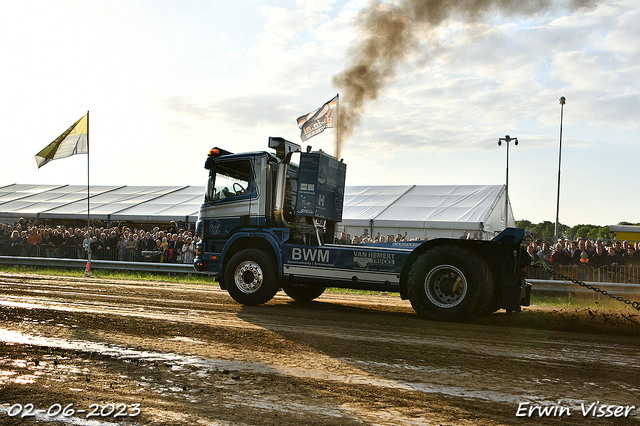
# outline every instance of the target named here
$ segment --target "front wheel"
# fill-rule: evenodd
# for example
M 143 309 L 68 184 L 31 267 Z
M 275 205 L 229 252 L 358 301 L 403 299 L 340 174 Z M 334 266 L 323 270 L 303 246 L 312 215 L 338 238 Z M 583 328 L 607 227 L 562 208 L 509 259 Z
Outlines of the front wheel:
M 224 275 L 224 282 L 227 290 L 233 299 L 239 303 L 247 305 L 259 305 L 267 302 L 272 299 L 280 287 L 276 284 L 278 281 L 274 266 L 274 262 L 264 251 L 256 249 L 245 249 L 237 253 L 230 259 L 225 268 Z
M 492 299 L 494 287 L 492 275 L 485 261 L 475 253 L 457 246 L 439 246 L 431 249 L 420 255 L 411 267 L 408 277 L 407 284 L 408 295 L 411 303 L 416 312 L 424 318 L 440 320 L 458 320 L 476 315 L 486 310 Z
M 301 301 L 306 302 L 313 300 L 317 298 L 324 293 L 326 287 L 318 285 L 306 284 L 294 284 L 288 283 L 283 285 L 283 289 L 286 294 L 293 299 L 297 301 Z

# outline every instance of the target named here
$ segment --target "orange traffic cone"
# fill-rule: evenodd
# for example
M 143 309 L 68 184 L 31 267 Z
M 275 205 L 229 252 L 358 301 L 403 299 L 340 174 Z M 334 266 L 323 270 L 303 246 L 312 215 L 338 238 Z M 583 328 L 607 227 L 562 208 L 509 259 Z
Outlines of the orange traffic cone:
M 91 277 L 90 266 L 90 262 L 87 262 L 86 266 L 85 271 L 84 277 Z

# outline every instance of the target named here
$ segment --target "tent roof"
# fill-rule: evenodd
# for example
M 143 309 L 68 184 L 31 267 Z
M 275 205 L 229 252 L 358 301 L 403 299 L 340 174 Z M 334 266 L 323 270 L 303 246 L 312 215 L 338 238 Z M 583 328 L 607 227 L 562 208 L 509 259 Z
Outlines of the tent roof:
M 479 224 L 488 222 L 490 216 L 504 193 L 504 186 L 498 185 L 415 185 L 411 186 L 354 186 L 345 188 L 345 205 L 343 215 L 343 223 L 358 226 L 366 226 L 373 221 L 379 226 L 397 226 L 400 221 L 406 226 L 422 228 L 437 228 L 476 229 Z
M 373 221 L 382 226 L 397 226 L 400 221 L 406 226 L 429 227 L 449 227 L 474 229 L 473 224 L 486 223 L 504 193 L 504 185 L 433 185 L 408 185 L 404 186 L 346 186 L 343 216 L 343 223 L 366 226 Z M 90 186 L 90 206 L 92 219 L 136 222 L 181 220 L 191 222 L 196 221 L 199 208 L 203 200 L 204 186 Z M 83 220 L 87 214 L 87 187 L 79 185 L 36 185 L 15 184 L 0 187 L 0 217 L 6 218 L 31 217 Z
M 154 186 L 90 186 L 90 211 L 92 219 L 122 221 L 151 221 L 164 222 L 172 220 L 182 220 L 194 222 L 203 199 L 204 187 Z M 0 217 L 31 217 L 85 220 L 87 216 L 87 187 L 71 185 L 54 186 L 50 185 L 13 185 L 0 187 Z

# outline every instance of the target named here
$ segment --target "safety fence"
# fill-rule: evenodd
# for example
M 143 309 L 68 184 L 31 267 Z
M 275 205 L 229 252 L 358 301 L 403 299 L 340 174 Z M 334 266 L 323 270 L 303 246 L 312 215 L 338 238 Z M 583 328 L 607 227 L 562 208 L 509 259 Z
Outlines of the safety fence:
M 640 267 L 616 266 L 605 266 L 596 268 L 584 265 L 552 265 L 551 268 L 557 272 L 573 279 L 586 282 L 607 283 L 625 283 L 640 284 Z M 541 267 L 530 266 L 527 270 L 526 278 L 541 280 L 553 280 L 553 277 Z
M 138 262 L 95 260 L 91 259 L 90 269 L 103 269 L 127 271 L 165 273 L 194 274 L 203 274 L 196 271 L 191 264 L 167 263 L 162 263 L 151 261 Z M 88 260 L 84 259 L 52 258 L 22 257 L 18 256 L 0 256 L 0 264 L 25 267 L 56 268 L 65 268 L 85 270 Z
M 55 246 L 51 244 L 0 243 L 0 256 L 14 256 L 40 258 L 73 259 L 88 259 L 86 250 L 81 245 L 73 245 L 63 244 L 59 246 Z M 92 259 L 99 260 L 140 262 L 145 261 L 145 251 L 138 249 L 122 249 L 107 247 L 101 247 L 93 251 L 92 249 Z M 179 263 L 180 259 L 173 249 L 169 249 L 167 255 L 163 257 L 162 262 Z

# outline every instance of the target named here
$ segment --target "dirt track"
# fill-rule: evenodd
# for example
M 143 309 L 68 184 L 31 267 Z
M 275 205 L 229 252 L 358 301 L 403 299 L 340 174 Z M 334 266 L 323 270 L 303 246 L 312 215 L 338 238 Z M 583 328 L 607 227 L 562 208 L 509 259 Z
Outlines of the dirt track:
M 74 415 L 64 418 L 71 424 L 104 424 L 155 425 L 335 425 L 366 424 L 396 425 L 601 424 L 623 425 L 640 424 L 640 314 L 532 307 L 520 314 L 498 313 L 473 323 L 443 323 L 420 320 L 407 302 L 392 297 L 325 294 L 312 303 L 296 303 L 281 293 L 268 305 L 257 307 L 239 306 L 217 287 L 0 274 L 0 425 L 61 424 L 46 414 L 73 404 Z M 581 403 L 639 407 L 620 417 L 583 416 Z M 538 416 L 540 407 L 553 407 L 564 416 Z M 8 416 L 30 409 L 43 411 L 32 417 Z M 515 417 L 519 409 L 533 408 L 532 417 Z

